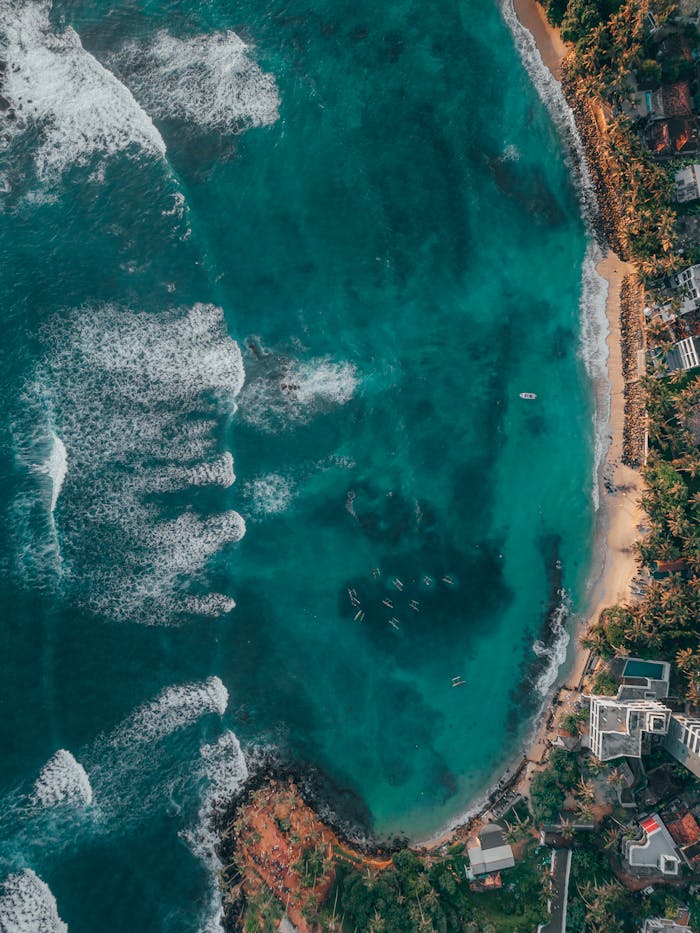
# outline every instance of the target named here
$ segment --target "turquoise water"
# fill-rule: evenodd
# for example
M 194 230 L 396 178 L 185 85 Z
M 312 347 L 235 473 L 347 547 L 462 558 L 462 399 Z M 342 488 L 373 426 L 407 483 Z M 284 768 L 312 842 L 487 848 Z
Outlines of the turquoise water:
M 31 896 L 76 931 L 216 929 L 217 904 L 207 812 L 243 782 L 261 746 L 321 769 L 335 789 L 330 799 L 379 833 L 432 833 L 472 801 L 518 749 L 555 650 L 540 643 L 560 585 L 574 610 L 582 598 L 592 538 L 592 401 L 579 350 L 581 267 L 587 239 L 555 126 L 530 83 L 496 4 L 354 4 L 204 0 L 66 0 L 47 5 L 1 0 L 6 101 L 0 221 L 3 389 L 7 404 L 2 426 L 2 677 L 0 681 L 0 877 L 9 878 L 0 912 L 7 929 L 59 929 L 58 919 L 37 921 Z

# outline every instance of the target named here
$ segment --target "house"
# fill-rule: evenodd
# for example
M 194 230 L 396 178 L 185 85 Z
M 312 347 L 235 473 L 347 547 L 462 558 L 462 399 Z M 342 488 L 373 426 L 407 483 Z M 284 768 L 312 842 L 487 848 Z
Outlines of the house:
M 640 840 L 626 840 L 624 848 L 625 858 L 631 868 L 638 874 L 648 873 L 653 874 L 660 874 L 667 877 L 678 877 L 681 861 L 679 852 L 673 839 L 658 814 L 654 813 L 641 821 L 640 826 L 642 834 Z
M 680 370 L 687 371 L 700 366 L 700 337 L 694 336 L 692 337 L 687 337 L 675 344 L 666 356 L 666 363 L 669 373 Z
M 678 910 L 676 919 L 660 918 L 650 918 L 646 919 L 641 933 L 692 933 L 689 923 L 689 912 L 687 908 L 683 908 Z
M 700 777 L 700 718 L 692 717 L 679 713 L 674 713 L 670 720 L 668 733 L 664 741 L 664 746 L 669 753 L 693 773 L 696 777 Z
M 671 712 L 667 707 L 653 699 L 620 699 L 595 695 L 590 697 L 590 709 L 589 732 L 586 743 L 596 757 L 601 761 L 606 761 L 623 756 L 640 758 L 642 754 L 642 746 L 645 736 L 667 736 Z
M 694 311 L 700 308 L 700 264 L 695 264 L 669 277 L 668 284 L 657 291 L 657 300 L 645 308 L 645 316 L 649 319 L 659 317 L 663 323 L 671 322 L 677 317 Z
M 479 834 L 477 846 L 468 848 L 467 853 L 470 861 L 469 878 L 473 879 L 480 875 L 500 871 L 504 869 L 513 867 L 515 863 L 511 846 L 506 843 L 501 827 L 497 824 L 492 823 L 485 826 Z
M 681 300 L 681 307 L 678 314 L 684 314 L 694 310 L 700 307 L 700 263 L 689 267 L 677 274 L 671 277 L 672 288 L 674 287 L 679 291 Z
M 667 827 L 688 866 L 694 871 L 700 859 L 700 828 L 695 817 L 690 811 L 686 811 L 682 816 L 678 815 L 673 821 L 666 820 Z
M 665 561 L 655 560 L 655 569 L 653 573 L 654 577 L 658 579 L 664 578 L 673 573 L 682 573 L 687 569 L 688 565 L 686 558 L 682 558 L 672 561 Z
M 639 658 L 620 658 L 611 660 L 610 667 L 611 673 L 620 679 L 620 686 L 616 698 L 620 700 L 635 699 L 660 700 L 666 698 L 669 692 L 670 672 L 670 663 L 666 661 L 650 661 Z
M 675 197 L 677 202 L 684 203 L 696 200 L 700 197 L 700 163 L 696 163 L 684 167 L 675 173 Z

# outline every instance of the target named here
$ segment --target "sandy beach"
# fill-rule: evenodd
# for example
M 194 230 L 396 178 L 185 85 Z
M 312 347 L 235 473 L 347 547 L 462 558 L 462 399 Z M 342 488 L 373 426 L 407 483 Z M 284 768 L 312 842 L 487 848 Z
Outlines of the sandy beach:
M 625 408 L 620 311 L 620 289 L 625 276 L 635 274 L 634 266 L 619 259 L 611 250 L 596 268 L 608 285 L 606 308 L 609 331 L 607 342 L 609 353 L 607 365 L 609 385 L 596 387 L 598 405 L 606 405 L 609 397 L 609 429 L 610 445 L 599 474 L 600 492 L 596 552 L 601 555 L 598 574 L 591 586 L 588 611 L 574 636 L 573 657 L 566 680 L 559 683 L 559 694 L 563 707 L 567 706 L 567 695 L 574 701 L 588 660 L 588 651 L 579 645 L 581 635 L 591 623 L 595 622 L 605 607 L 629 601 L 631 581 L 637 570 L 632 544 L 639 538 L 639 525 L 644 519 L 639 503 L 642 486 L 640 472 L 622 463 Z M 542 7 L 533 0 L 514 0 L 515 11 L 521 23 L 532 33 L 543 61 L 558 81 L 561 77 L 561 64 L 568 51 L 557 30 L 547 24 Z M 527 752 L 527 760 L 535 765 L 542 761 L 552 738 L 548 724 L 552 717 L 546 716 Z M 525 789 L 531 776 L 529 767 L 521 782 L 521 789 Z

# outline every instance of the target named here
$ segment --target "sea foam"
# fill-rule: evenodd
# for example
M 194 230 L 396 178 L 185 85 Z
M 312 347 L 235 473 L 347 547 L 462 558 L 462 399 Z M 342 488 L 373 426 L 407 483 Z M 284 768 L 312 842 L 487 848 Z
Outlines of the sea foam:
M 156 118 L 177 120 L 189 125 L 224 133 L 234 133 L 256 126 L 269 125 L 277 120 L 280 101 L 274 77 L 262 71 L 250 56 L 250 47 L 231 31 L 179 39 L 161 30 L 148 45 L 129 44 L 113 57 L 114 64 L 147 110 Z
M 27 383 L 25 421 L 30 423 L 39 402 L 52 412 L 55 440 L 51 455 L 54 498 L 58 492 L 67 460 L 59 454 L 70 450 L 70 482 L 61 494 L 62 549 L 66 552 L 76 599 L 114 618 L 163 623 L 180 614 L 212 615 L 230 610 L 235 603 L 228 595 L 206 593 L 206 563 L 223 548 L 236 543 L 245 533 L 244 519 L 232 509 L 205 516 L 189 510 L 172 519 L 157 496 L 205 486 L 229 488 L 235 479 L 231 452 L 218 449 L 217 426 L 231 415 L 245 378 L 239 346 L 228 336 L 221 309 L 200 303 L 185 311 L 173 309 L 150 315 L 111 306 L 83 308 L 53 320 L 44 333 L 45 357 L 35 376 Z M 187 595 L 190 585 L 196 584 L 197 597 Z
M 20 872 L 9 875 L 2 884 L 2 892 L 0 896 L 0 932 L 5 933 L 67 933 L 68 927 L 59 917 L 56 901 L 49 887 L 30 868 Z
M 199 771 L 202 787 L 201 800 L 196 827 L 182 833 L 195 855 L 203 861 L 210 873 L 210 900 L 204 921 L 201 926 L 202 933 L 219 933 L 223 928 L 223 908 L 218 880 L 218 875 L 223 865 L 217 853 L 218 835 L 213 825 L 213 818 L 217 811 L 226 806 L 241 789 L 248 777 L 248 767 L 238 739 L 234 733 L 229 731 L 223 734 L 216 743 L 202 746 Z
M 61 804 L 80 805 L 89 805 L 92 801 L 92 790 L 88 776 L 83 766 L 66 749 L 59 749 L 44 765 L 34 786 L 34 800 L 47 808 Z
M 273 433 L 306 423 L 315 417 L 350 401 L 359 383 L 358 371 L 351 363 L 334 361 L 327 357 L 313 359 L 306 361 L 278 358 L 270 354 L 253 370 L 242 391 L 239 404 L 239 418 L 266 432 Z
M 77 33 L 70 26 L 56 33 L 49 20 L 51 3 L 46 0 L 27 2 L 0 0 L 0 49 L 7 66 L 2 83 L 2 94 L 8 101 L 17 118 L 14 122 L 3 120 L 5 129 L 16 134 L 31 127 L 39 134 L 39 144 L 34 147 L 36 171 L 40 181 L 55 181 L 69 165 L 87 165 L 97 153 L 107 154 L 134 149 L 162 158 L 166 151 L 165 143 L 149 116 L 138 104 L 129 90 L 84 49 Z

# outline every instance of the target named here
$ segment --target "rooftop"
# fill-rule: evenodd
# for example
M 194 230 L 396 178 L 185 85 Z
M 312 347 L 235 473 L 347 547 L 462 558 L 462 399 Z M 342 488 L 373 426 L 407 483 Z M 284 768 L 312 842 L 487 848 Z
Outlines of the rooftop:
M 678 876 L 680 861 L 675 843 L 658 814 L 654 813 L 639 823 L 643 832 L 642 841 L 626 842 L 626 856 L 630 867 L 658 871 L 662 874 L 672 876 Z

